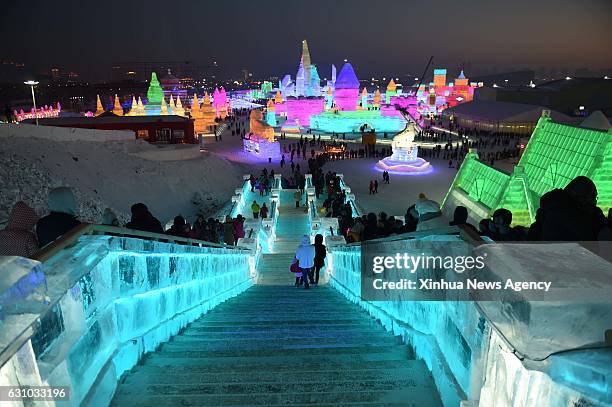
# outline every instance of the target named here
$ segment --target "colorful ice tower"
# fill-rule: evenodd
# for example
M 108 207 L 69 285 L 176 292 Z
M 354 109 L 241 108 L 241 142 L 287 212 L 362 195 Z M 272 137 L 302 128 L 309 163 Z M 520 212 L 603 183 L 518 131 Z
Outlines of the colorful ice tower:
M 98 116 L 104 113 L 105 111 L 102 105 L 102 103 L 99 95 L 97 95 L 96 102 L 96 110 L 94 114 L 94 116 Z
M 445 91 L 446 91 L 446 77 L 447 73 L 446 69 L 434 69 L 433 86 L 435 90 L 437 95 L 439 95 L 443 96 Z
M 266 121 L 269 125 L 273 127 L 277 126 L 276 116 L 275 109 L 275 105 L 272 99 L 270 99 L 267 104 L 266 117 Z
M 150 83 L 147 93 L 147 103 L 145 107 L 145 111 L 146 115 L 158 115 L 160 114 L 163 97 L 163 91 L 158 80 L 156 73 L 152 72 Z
M 213 127 L 215 124 L 216 113 L 209 96 L 208 93 L 205 93 L 203 102 L 200 106 L 200 113 L 202 122 L 202 126 L 204 126 L 207 132 L 211 132 Z
M 374 95 L 373 100 L 373 104 L 374 108 L 380 108 L 381 96 L 380 89 L 377 88 Z
M 328 87 L 327 91 L 324 98 L 325 109 L 331 109 L 333 104 L 333 91 L 331 87 Z
M 120 103 L 120 101 L 117 95 L 118 94 L 115 94 L 114 101 L 114 106 L 112 111 L 113 113 L 114 114 L 118 116 L 123 116 L 124 114 L 123 108 Z
M 366 87 L 364 87 L 361 94 L 361 100 L 359 105 L 361 108 L 362 109 L 367 109 L 368 95 L 368 93 Z
M 225 89 L 222 87 L 219 89 L 215 88 L 213 95 L 213 99 L 212 103 L 217 117 L 223 119 L 227 116 L 227 97 Z
M 473 100 L 473 88 L 470 87 L 468 79 L 465 77 L 463 69 L 455 80 L 454 85 L 454 95 L 455 99 L 460 102 L 465 102 Z
M 335 102 L 338 109 L 342 110 L 355 111 L 358 103 L 359 95 L 359 88 L 360 84 L 358 79 L 351 64 L 347 62 L 343 66 L 336 80 L 335 87 Z
M 394 80 L 392 78 L 387 86 L 387 87 L 385 95 L 385 104 L 389 105 L 391 102 L 391 97 L 392 97 L 397 95 L 397 86 Z

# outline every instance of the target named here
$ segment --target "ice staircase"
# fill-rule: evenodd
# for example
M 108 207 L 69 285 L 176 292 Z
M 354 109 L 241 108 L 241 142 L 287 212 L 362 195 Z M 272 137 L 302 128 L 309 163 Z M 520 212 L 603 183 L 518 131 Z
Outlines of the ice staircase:
M 303 236 L 310 234 L 307 210 L 303 200 L 301 206 L 296 209 L 294 196 L 295 190 L 282 190 L 280 198 L 279 217 L 276 229 L 277 238 L 274 247 L 274 253 L 285 254 L 289 253 L 294 254 L 301 241 Z
M 377 321 L 330 287 L 322 286 L 308 290 L 294 287 L 288 268 L 302 235 L 307 233 L 308 218 L 303 209 L 295 209 L 292 191 L 282 191 L 281 208 L 277 228 L 278 238 L 273 254 L 263 254 L 258 269 L 260 278 L 257 284 L 242 294 L 216 307 L 150 355 L 121 379 L 112 404 L 116 406 L 228 406 L 235 405 L 402 406 L 442 406 L 430 372 L 422 361 L 414 359 L 411 349 L 385 330 Z

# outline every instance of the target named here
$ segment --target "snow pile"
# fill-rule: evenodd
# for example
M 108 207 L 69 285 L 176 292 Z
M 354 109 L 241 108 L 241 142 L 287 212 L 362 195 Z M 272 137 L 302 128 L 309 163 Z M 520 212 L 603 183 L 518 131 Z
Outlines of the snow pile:
M 81 221 L 98 222 L 106 206 L 112 208 L 123 223 L 128 220 L 130 206 L 136 202 L 145 202 L 154 215 L 164 223 L 178 214 L 186 216 L 190 222 L 197 213 L 212 215 L 229 200 L 235 187 L 242 182 L 243 167 L 213 155 L 197 155 L 191 160 L 149 160 L 135 155 L 140 153 L 154 151 L 156 156 L 163 157 L 165 148 L 152 145 L 140 140 L 99 142 L 87 141 L 64 141 L 58 142 L 43 138 L 12 137 L 3 139 L 0 150 L 0 223 L 6 221 L 12 205 L 20 199 L 34 207 L 39 215 L 47 214 L 46 202 L 49 189 L 59 186 L 71 186 L 75 192 L 79 205 Z M 174 154 L 172 146 L 166 146 L 170 154 Z M 64 129 L 71 132 L 76 129 Z

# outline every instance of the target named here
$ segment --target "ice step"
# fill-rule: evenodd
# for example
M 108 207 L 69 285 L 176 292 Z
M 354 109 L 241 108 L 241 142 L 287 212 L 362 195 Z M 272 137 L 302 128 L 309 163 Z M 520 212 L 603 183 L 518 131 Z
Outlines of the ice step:
M 126 377 L 123 383 L 127 385 L 132 384 L 163 384 L 172 381 L 183 384 L 244 383 L 278 382 L 291 383 L 303 383 L 304 375 L 313 374 L 311 382 L 339 382 L 360 380 L 364 381 L 379 380 L 401 380 L 419 373 L 420 364 L 405 363 L 405 366 L 393 368 L 376 368 L 356 370 L 342 370 L 338 369 L 334 370 L 267 371 L 221 372 L 210 373 L 193 371 L 186 372 L 182 369 L 151 367 L 145 367 L 135 370 L 133 374 Z
M 303 208 L 293 209 L 292 191 L 283 190 L 281 194 L 281 205 L 273 253 L 262 255 L 257 265 L 258 283 L 240 295 L 221 304 L 185 328 L 181 333 L 162 345 L 156 352 L 146 355 L 142 362 L 121 378 L 112 405 L 119 406 L 180 405 L 185 406 L 280 405 L 355 406 L 442 406 L 431 375 L 423 361 L 414 359 L 414 350 L 388 332 L 368 314 L 330 287 L 322 286 L 308 290 L 293 287 L 294 277 L 288 269 L 303 235 L 309 233 L 308 218 Z

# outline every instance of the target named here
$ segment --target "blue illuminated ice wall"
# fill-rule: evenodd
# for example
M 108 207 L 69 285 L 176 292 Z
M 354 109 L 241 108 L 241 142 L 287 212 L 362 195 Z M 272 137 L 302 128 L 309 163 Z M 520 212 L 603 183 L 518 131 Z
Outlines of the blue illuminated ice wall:
M 152 351 L 188 324 L 220 303 L 244 291 L 254 283 L 255 276 L 249 252 L 219 247 L 202 247 L 172 244 L 131 238 L 100 236 L 83 236 L 76 246 L 61 252 L 43 265 L 52 302 L 58 300 L 52 311 L 43 316 L 33 336 L 10 361 L 2 367 L 2 377 L 18 382 L 22 385 L 46 382 L 50 385 L 72 387 L 72 405 L 106 405 L 112 397 L 118 379 L 123 372 L 134 366 L 145 353 Z M 32 354 L 36 363 L 23 363 Z
M 331 248 L 331 260 L 328 265 L 330 272 L 330 284 L 350 300 L 358 304 L 376 318 L 390 331 L 403 337 L 404 341 L 413 347 L 417 357 L 425 362 L 432 373 L 445 406 L 458 406 L 461 400 L 469 399 L 472 376 L 472 368 L 481 356 L 487 330 L 486 321 L 482 319 L 471 302 L 431 301 L 405 301 L 400 298 L 402 294 L 396 294 L 387 301 L 362 301 L 361 296 L 361 248 L 357 246 L 339 246 Z M 409 250 L 410 240 L 405 240 L 406 249 Z M 397 250 L 397 245 L 392 250 Z M 449 253 L 441 255 L 453 255 Z M 450 239 L 454 237 L 444 237 Z

